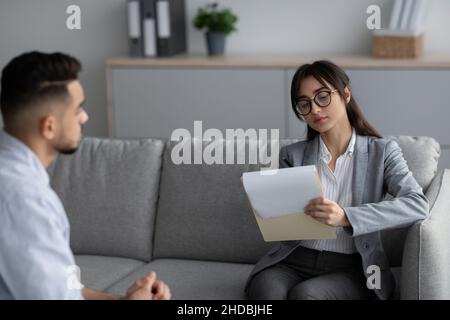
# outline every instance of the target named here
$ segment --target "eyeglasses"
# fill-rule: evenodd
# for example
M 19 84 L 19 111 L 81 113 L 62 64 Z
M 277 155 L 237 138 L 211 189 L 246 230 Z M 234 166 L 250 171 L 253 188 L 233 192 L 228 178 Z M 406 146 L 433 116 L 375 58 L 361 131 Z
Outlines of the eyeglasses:
M 324 90 L 317 92 L 313 99 L 303 98 L 301 98 L 296 101 L 295 108 L 300 115 L 305 116 L 311 112 L 312 108 L 312 101 L 314 101 L 316 105 L 323 108 L 329 106 L 331 102 L 331 96 L 334 92 L 339 91 L 336 89 L 331 91 L 325 90 Z

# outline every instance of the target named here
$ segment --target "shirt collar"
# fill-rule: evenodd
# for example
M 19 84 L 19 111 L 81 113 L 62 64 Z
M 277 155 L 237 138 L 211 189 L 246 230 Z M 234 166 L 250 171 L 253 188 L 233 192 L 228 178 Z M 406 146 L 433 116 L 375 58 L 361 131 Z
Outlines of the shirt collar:
M 321 160 L 327 163 L 328 164 L 331 160 L 331 154 L 325 144 L 320 135 L 319 136 L 320 145 L 319 154 L 319 160 Z M 354 150 L 356 139 L 356 133 L 354 128 L 352 128 L 352 135 L 346 150 L 343 155 L 347 155 L 352 156 L 354 152 Z
M 0 130 L 0 147 L 8 151 L 16 161 L 27 165 L 40 181 L 47 185 L 49 182 L 49 177 L 47 172 L 43 165 L 34 152 L 27 146 L 22 142 L 16 138 L 9 134 L 3 130 Z

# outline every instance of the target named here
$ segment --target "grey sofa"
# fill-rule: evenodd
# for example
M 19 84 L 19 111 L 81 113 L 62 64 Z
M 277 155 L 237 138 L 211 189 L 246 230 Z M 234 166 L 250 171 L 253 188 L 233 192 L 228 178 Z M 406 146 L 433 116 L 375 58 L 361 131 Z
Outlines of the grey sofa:
M 174 165 L 171 160 L 171 151 L 176 143 L 155 139 L 131 140 L 117 140 L 85 138 L 76 154 L 69 156 L 59 156 L 49 171 L 52 185 L 62 200 L 68 214 L 71 225 L 71 245 L 81 270 L 81 280 L 88 287 L 122 295 L 134 280 L 152 270 L 171 287 L 173 299 L 244 299 L 244 285 L 253 265 L 272 245 L 263 241 L 240 182 L 241 172 L 258 170 L 260 166 L 251 164 L 218 165 L 194 164 Z M 384 231 L 383 241 L 399 285 L 394 298 L 409 299 L 450 299 L 450 170 L 436 172 L 440 149 L 438 143 L 429 137 L 396 137 L 410 168 L 431 201 L 431 216 L 408 229 Z M 283 140 L 280 144 L 285 145 L 298 140 Z

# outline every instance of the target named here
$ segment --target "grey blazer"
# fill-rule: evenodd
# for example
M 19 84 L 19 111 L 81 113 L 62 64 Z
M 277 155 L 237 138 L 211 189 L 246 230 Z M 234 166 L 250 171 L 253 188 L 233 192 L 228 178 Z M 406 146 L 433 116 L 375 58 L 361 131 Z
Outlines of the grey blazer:
M 381 274 L 381 288 L 374 290 L 379 299 L 390 299 L 395 287 L 395 281 L 391 272 L 388 260 L 383 248 L 380 236 L 380 231 L 385 229 L 407 227 L 419 220 L 425 219 L 429 213 L 428 201 L 409 169 L 399 146 L 395 141 L 357 135 L 354 152 L 355 157 L 352 192 L 352 206 L 343 208 L 352 227 L 343 228 L 354 238 L 355 245 L 362 258 L 364 274 L 368 277 L 374 273 L 366 268 L 372 265 L 380 266 Z M 318 163 L 319 136 L 311 140 L 298 142 L 284 147 L 280 150 L 280 168 L 308 165 L 314 165 Z M 255 274 L 283 260 L 295 249 L 300 245 L 300 241 L 283 241 L 278 243 L 264 256 L 256 264 L 248 279 L 246 289 L 250 281 Z M 390 195 L 390 200 L 385 199 Z

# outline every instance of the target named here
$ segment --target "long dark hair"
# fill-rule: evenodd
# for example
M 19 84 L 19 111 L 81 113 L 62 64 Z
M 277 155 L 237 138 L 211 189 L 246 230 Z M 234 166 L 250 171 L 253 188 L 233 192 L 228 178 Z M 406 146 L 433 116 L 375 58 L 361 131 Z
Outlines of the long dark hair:
M 325 81 L 332 85 L 336 89 L 337 89 L 340 96 L 345 99 L 345 87 L 350 85 L 350 80 L 345 71 L 332 62 L 323 60 L 309 64 L 305 64 L 298 68 L 292 79 L 291 88 L 291 105 L 294 112 L 298 119 L 305 121 L 297 111 L 295 105 L 301 83 L 304 79 L 311 76 L 313 77 L 324 86 L 327 87 Z M 357 134 L 365 136 L 372 136 L 380 138 L 382 137 L 375 128 L 371 126 L 362 113 L 352 94 L 350 101 L 346 106 L 347 116 L 352 127 L 354 127 Z M 307 126 L 307 139 L 310 140 L 317 136 L 319 133 L 308 125 Z

